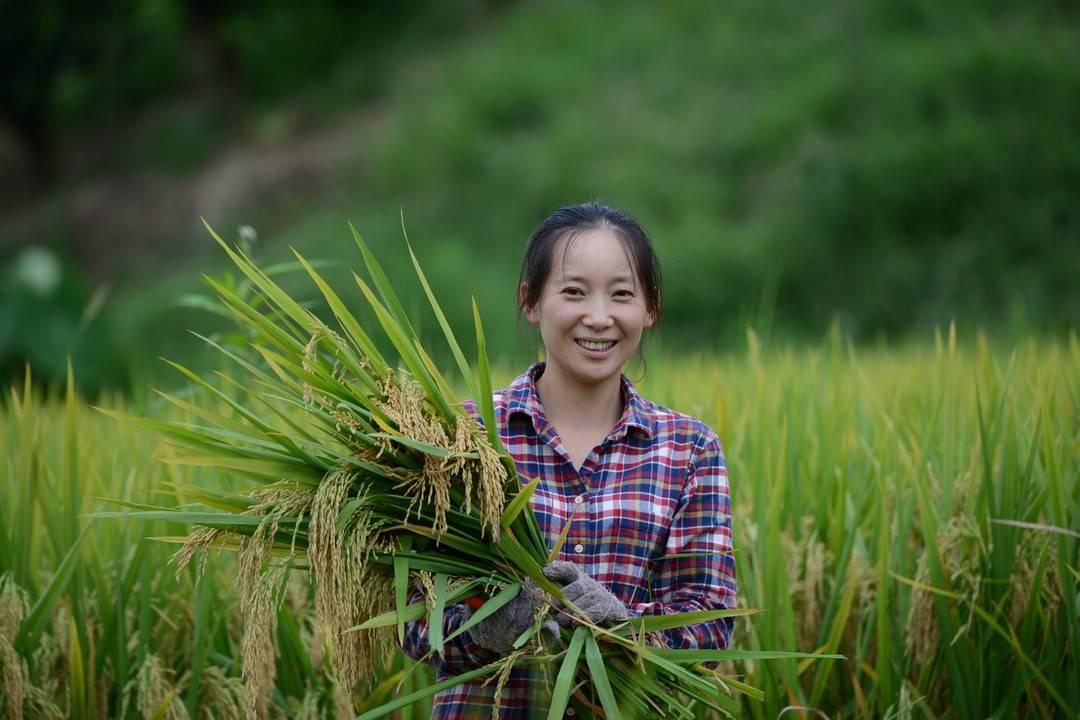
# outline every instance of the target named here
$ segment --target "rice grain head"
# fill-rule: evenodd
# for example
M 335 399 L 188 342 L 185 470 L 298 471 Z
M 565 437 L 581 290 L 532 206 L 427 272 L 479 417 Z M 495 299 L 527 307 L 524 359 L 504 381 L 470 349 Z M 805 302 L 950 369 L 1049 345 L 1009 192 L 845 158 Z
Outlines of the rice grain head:
M 486 686 L 495 680 L 495 688 L 492 703 L 492 707 L 491 720 L 499 720 L 499 714 L 501 703 L 501 696 L 504 688 L 517 661 L 529 653 L 528 648 L 524 648 L 510 654 L 500 661 L 502 665 L 498 673 L 490 676 L 484 681 L 483 685 Z
M 28 671 L 24 660 L 15 650 L 12 643 L 23 620 L 29 612 L 29 599 L 27 593 L 15 583 L 10 573 L 6 573 L 0 579 L 0 667 L 2 667 L 2 687 L 8 713 L 12 720 L 22 720 L 27 688 L 29 684 Z
M 24 700 L 25 717 L 32 718 L 36 720 L 64 720 L 67 716 L 54 701 L 55 693 L 32 685 L 27 685 Z
M 199 693 L 197 717 L 200 720 L 241 720 L 247 716 L 247 704 L 245 687 L 241 679 L 227 676 L 219 666 L 211 664 L 204 668 Z
M 269 526 L 263 522 L 252 537 L 242 539 L 239 553 L 239 580 L 243 626 L 242 653 L 242 676 L 246 687 L 248 709 L 253 717 L 267 718 L 270 691 L 273 685 L 276 673 L 274 636 L 277 628 L 277 607 L 276 590 L 283 581 L 286 567 L 283 563 L 273 564 L 264 572 L 263 568 L 270 556 L 272 534 L 268 535 L 264 529 Z
M 359 477 L 350 468 L 341 468 L 328 474 L 316 492 L 311 510 L 308 553 L 315 587 L 316 622 L 327 637 L 333 665 L 342 683 L 351 691 L 366 677 L 371 677 L 374 667 L 374 658 L 388 655 L 390 633 L 384 630 L 346 631 L 364 620 L 389 608 L 393 599 L 392 584 L 381 570 L 369 567 L 370 556 L 377 549 L 392 549 L 379 539 L 379 529 L 371 513 L 361 504 L 339 531 L 337 522 L 345 501 L 364 498 L 367 489 L 358 485 L 357 495 L 350 495 Z
M 819 539 L 814 527 L 814 517 L 805 515 L 800 521 L 799 537 L 795 540 L 789 532 L 783 532 L 781 539 L 785 547 L 786 565 L 789 587 L 792 593 L 796 610 L 800 616 L 798 621 L 799 647 L 811 651 L 818 637 L 823 619 L 824 609 L 820 601 L 824 591 L 826 572 L 832 563 L 832 555 Z
M 431 410 L 425 407 L 426 399 L 422 387 L 406 373 L 400 371 L 396 378 L 390 377 L 383 385 L 384 398 L 379 407 L 394 423 L 400 432 L 411 439 L 448 451 L 452 449 L 446 430 Z M 446 459 L 424 454 L 422 470 L 409 473 L 396 489 L 402 489 L 410 499 L 406 520 L 411 513 L 426 505 L 430 505 L 434 512 L 433 530 L 439 535 L 447 531 L 446 513 L 451 509 L 450 493 L 451 471 Z
M 180 548 L 169 558 L 169 562 L 176 565 L 175 578 L 179 582 L 184 571 L 198 553 L 200 558 L 197 567 L 195 585 L 198 586 L 205 572 L 210 549 L 226 537 L 229 533 L 219 528 L 213 528 L 201 526 L 196 526 L 192 530 Z
M 989 551 L 973 518 L 966 515 L 954 515 L 942 528 L 937 538 L 937 550 L 943 564 L 943 569 L 951 585 L 951 590 L 960 596 L 964 604 L 971 608 L 967 618 L 950 641 L 954 643 L 969 631 L 975 619 L 974 608 L 981 593 L 983 570 Z M 934 594 L 915 586 L 912 591 L 905 643 L 908 652 L 914 652 L 921 662 L 928 662 L 936 653 L 942 640 L 934 607 Z M 925 550 L 918 560 L 915 579 L 918 583 L 929 586 L 933 585 Z
M 1012 626 L 1018 628 L 1032 599 L 1032 591 L 1040 561 L 1044 564 L 1042 583 L 1038 589 L 1040 606 L 1047 612 L 1049 625 L 1054 626 L 1063 601 L 1063 586 L 1058 563 L 1058 542 L 1051 534 L 1027 531 L 1017 546 L 1010 586 L 1011 602 L 1009 616 Z
M 149 651 L 132 679 L 126 685 L 124 691 L 124 701 L 120 716 L 127 716 L 129 700 L 133 697 L 135 708 L 142 717 L 147 718 L 159 716 L 168 720 L 188 720 L 189 716 L 186 709 L 170 679 L 171 672 L 164 667 L 156 654 Z M 158 715 L 164 706 L 163 714 Z
M 347 718 L 356 716 L 356 709 L 349 690 L 339 679 L 334 672 L 329 675 L 332 687 L 332 693 L 335 718 Z

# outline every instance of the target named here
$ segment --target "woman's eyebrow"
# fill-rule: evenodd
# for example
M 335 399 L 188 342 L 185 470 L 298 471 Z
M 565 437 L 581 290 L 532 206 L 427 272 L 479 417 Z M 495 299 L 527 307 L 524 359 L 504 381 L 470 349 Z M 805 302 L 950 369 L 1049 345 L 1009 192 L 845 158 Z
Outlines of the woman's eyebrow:
M 577 275 L 571 275 L 562 277 L 562 282 L 572 282 L 584 284 L 588 282 L 588 279 Z M 620 275 L 610 279 L 609 283 L 633 283 L 634 280 L 632 276 L 628 275 Z

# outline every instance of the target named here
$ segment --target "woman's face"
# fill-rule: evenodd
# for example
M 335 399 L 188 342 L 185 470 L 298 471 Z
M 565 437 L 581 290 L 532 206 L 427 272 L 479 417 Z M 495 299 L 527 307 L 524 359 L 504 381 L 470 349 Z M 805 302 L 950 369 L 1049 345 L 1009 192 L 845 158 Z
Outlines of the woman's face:
M 564 236 L 553 246 L 551 270 L 536 304 L 525 309 L 527 320 L 539 328 L 546 352 L 547 367 L 544 374 L 551 372 L 561 379 L 583 385 L 595 385 L 617 378 L 640 342 L 643 329 L 652 325 L 655 318 L 647 311 L 641 285 L 635 275 L 624 243 L 610 229 L 603 228 L 581 232 L 568 247 Z M 521 288 L 523 298 L 526 287 Z

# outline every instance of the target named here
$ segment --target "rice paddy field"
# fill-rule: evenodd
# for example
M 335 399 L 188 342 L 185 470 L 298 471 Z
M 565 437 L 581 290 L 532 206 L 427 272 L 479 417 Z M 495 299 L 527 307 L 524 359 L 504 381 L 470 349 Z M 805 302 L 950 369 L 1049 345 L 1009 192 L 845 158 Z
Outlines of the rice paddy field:
M 741 702 L 749 717 L 1070 717 L 1080 706 L 1080 338 L 1030 339 L 1011 346 L 949 331 L 903 347 L 856 348 L 836 332 L 814 348 L 763 347 L 751 330 L 743 350 L 726 354 L 653 357 L 638 385 L 649 399 L 702 417 L 725 443 L 732 488 L 740 605 L 762 611 L 738 620 L 733 648 L 840 653 L 846 660 L 734 660 L 726 670 L 762 692 Z M 177 575 L 170 559 L 187 527 L 170 522 L 92 517 L 121 501 L 152 509 L 199 503 L 190 487 L 243 488 L 245 480 L 169 461 L 176 453 L 147 432 L 100 413 L 73 387 L 46 395 L 28 380 L 4 389 L 0 419 L 0 713 L 9 718 L 236 718 L 248 715 L 241 678 L 242 634 L 236 560 L 230 552 L 211 555 L 197 584 L 198 562 Z M 267 715 L 292 718 L 341 717 L 433 681 L 433 673 L 394 651 L 363 691 L 344 698 L 315 620 L 312 590 L 304 573 L 287 574 L 277 592 L 274 683 Z M 185 411 L 150 394 L 133 399 L 100 397 L 97 406 L 159 419 L 185 420 Z M 421 702 L 397 712 L 400 718 L 426 718 L 429 706 Z M 503 365 L 494 375 L 504 382 L 521 369 Z

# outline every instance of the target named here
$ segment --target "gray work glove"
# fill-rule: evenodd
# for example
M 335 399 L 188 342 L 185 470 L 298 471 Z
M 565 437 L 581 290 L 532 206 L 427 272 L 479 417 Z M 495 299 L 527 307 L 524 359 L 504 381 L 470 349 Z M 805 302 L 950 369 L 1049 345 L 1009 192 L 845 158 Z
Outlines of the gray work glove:
M 501 608 L 474 626 L 469 631 L 474 641 L 482 647 L 503 656 L 509 654 L 516 639 L 534 622 L 537 609 L 544 604 L 542 592 L 531 579 L 526 578 L 518 595 Z M 540 630 L 552 637 L 558 637 L 558 624 L 553 620 L 546 620 Z
M 546 577 L 554 581 L 564 583 L 563 592 L 567 600 L 580 609 L 590 622 L 597 625 L 607 622 L 617 622 L 629 619 L 630 615 L 624 603 L 603 585 L 586 574 L 575 563 L 564 561 L 554 561 L 545 566 L 543 572 Z M 559 615 L 559 624 L 566 626 L 573 622 L 565 612 Z

